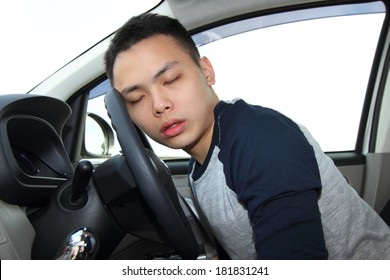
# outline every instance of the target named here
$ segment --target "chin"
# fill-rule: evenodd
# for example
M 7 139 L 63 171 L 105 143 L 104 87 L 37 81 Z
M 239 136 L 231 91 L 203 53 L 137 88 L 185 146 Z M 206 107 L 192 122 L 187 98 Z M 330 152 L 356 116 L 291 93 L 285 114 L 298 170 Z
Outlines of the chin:
M 186 146 L 187 147 L 189 146 L 184 143 L 177 141 L 171 141 L 167 143 L 161 143 L 161 144 L 166 146 L 172 149 L 179 149 L 186 150 Z

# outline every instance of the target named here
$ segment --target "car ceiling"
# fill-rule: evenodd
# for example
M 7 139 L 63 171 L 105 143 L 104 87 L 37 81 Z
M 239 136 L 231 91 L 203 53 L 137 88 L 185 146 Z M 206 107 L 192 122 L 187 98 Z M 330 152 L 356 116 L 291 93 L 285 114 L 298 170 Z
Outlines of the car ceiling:
M 319 2 L 324 2 L 324 0 L 261 0 L 263 1 L 255 0 L 247 0 L 243 1 L 231 0 L 168 0 L 169 5 L 173 13 L 188 30 L 193 30 L 200 26 L 204 26 L 213 22 L 220 21 L 244 14 L 252 13 L 254 11 L 263 11 L 270 10 L 282 7 L 311 4 Z M 344 1 L 340 1 L 334 0 L 333 2 L 346 2 Z

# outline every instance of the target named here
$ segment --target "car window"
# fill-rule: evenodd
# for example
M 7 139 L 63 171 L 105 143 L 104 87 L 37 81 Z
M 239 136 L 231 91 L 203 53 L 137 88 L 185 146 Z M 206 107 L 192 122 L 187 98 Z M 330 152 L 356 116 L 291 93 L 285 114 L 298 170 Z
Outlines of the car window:
M 385 7 L 382 2 L 316 8 L 303 11 L 299 10 L 241 20 L 197 33 L 193 37 L 199 48 L 201 55 L 207 56 L 212 63 L 216 74 L 215 91 L 221 100 L 243 99 L 250 103 L 270 107 L 279 111 L 308 128 L 326 152 L 351 151 L 355 149 L 362 109 L 375 53 L 385 14 Z M 91 91 L 88 112 L 98 110 L 100 116 L 105 112 L 102 95 L 109 86 L 105 81 L 98 92 Z M 155 152 L 162 158 L 189 157 L 185 152 L 164 147 L 150 140 Z M 99 109 L 96 104 L 101 104 Z

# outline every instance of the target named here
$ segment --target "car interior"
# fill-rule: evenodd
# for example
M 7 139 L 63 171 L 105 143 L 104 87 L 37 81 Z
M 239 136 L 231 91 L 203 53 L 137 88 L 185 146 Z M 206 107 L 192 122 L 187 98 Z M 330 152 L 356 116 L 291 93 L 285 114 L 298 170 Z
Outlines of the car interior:
M 71 61 L 27 93 L 0 95 L 0 259 L 22 260 L 79 259 L 126 260 L 179 259 L 195 259 L 204 260 L 229 258 L 215 239 L 197 205 L 188 182 L 188 155 L 158 153 L 158 146 L 133 124 L 120 97 L 114 93 L 106 77 L 103 58 L 114 32 Z M 189 30 L 202 53 L 211 54 L 222 55 L 221 60 L 241 55 L 220 51 L 222 43 L 229 44 L 239 51 L 251 53 L 253 60 L 241 58 L 241 62 L 255 65 L 251 78 L 242 76 L 251 81 L 237 82 L 241 88 L 221 87 L 216 92 L 232 92 L 227 98 L 241 97 L 242 83 L 248 82 L 250 87 L 258 87 L 259 92 L 265 92 L 260 77 L 271 74 L 276 78 L 269 85 L 276 93 L 268 93 L 277 101 L 268 101 L 268 97 L 252 94 L 249 98 L 258 98 L 255 102 L 264 103 L 292 115 L 302 123 L 309 123 L 309 129 L 333 142 L 319 141 L 327 154 L 362 198 L 390 225 L 390 92 L 389 83 L 390 55 L 390 40 L 389 1 L 345 0 L 341 1 L 311 0 L 236 1 L 232 0 L 163 0 L 146 12 L 159 13 L 177 18 Z M 292 63 L 286 62 L 283 49 L 270 48 L 276 51 L 270 65 L 263 69 L 261 64 L 269 54 L 262 42 L 252 41 L 253 50 L 237 48 L 234 38 L 242 45 L 245 36 L 262 32 L 295 24 L 306 23 L 313 27 L 321 19 L 359 19 L 363 26 L 355 34 L 363 41 L 369 41 L 363 34 L 362 28 L 375 16 L 376 29 L 366 32 L 372 35 L 370 47 L 363 47 L 347 61 L 341 42 L 350 40 L 351 35 L 345 31 L 330 44 L 341 57 L 336 59 L 321 52 L 314 45 L 308 47 L 315 51 L 308 59 L 294 53 L 287 55 L 295 59 L 294 68 L 284 71 Z M 331 71 L 318 74 L 316 67 L 321 68 L 320 57 L 326 61 L 332 61 L 333 71 L 340 70 L 333 77 Z M 310 85 L 311 78 L 296 68 L 304 59 L 317 65 L 308 65 L 306 71 L 319 79 Z M 320 90 L 328 84 L 335 84 L 334 80 L 341 80 L 348 86 L 331 95 L 332 89 Z M 238 81 L 237 72 L 246 72 L 238 66 L 232 69 L 233 76 L 223 73 L 221 81 Z M 299 37 L 289 38 L 277 45 L 291 50 Z M 365 78 L 361 79 L 349 71 L 360 67 Z M 316 40 L 306 29 L 302 36 L 314 44 Z M 350 53 L 358 44 L 354 42 L 344 51 Z M 305 85 L 308 89 L 308 95 L 298 96 Z M 352 138 L 347 144 L 338 146 L 347 136 Z M 265 54 L 256 61 L 252 52 Z M 361 63 L 363 54 L 367 54 L 367 64 Z M 302 104 L 302 109 L 297 109 L 291 102 Z M 344 122 L 353 115 L 353 124 Z M 279 89 L 280 84 L 285 84 L 287 89 Z M 360 85 L 359 90 L 352 87 L 355 83 Z M 346 64 L 351 68 L 344 68 L 338 65 Z M 331 122 L 329 115 L 336 116 Z

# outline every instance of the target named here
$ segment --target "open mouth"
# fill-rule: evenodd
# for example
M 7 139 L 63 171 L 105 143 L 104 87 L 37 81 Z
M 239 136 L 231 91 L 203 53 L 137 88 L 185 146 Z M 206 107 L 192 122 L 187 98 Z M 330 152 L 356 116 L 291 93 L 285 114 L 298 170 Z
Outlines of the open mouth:
M 166 137 L 171 138 L 169 137 L 174 137 L 178 135 L 183 132 L 185 126 L 185 122 L 184 121 L 176 120 L 165 121 L 161 128 L 161 133 Z

